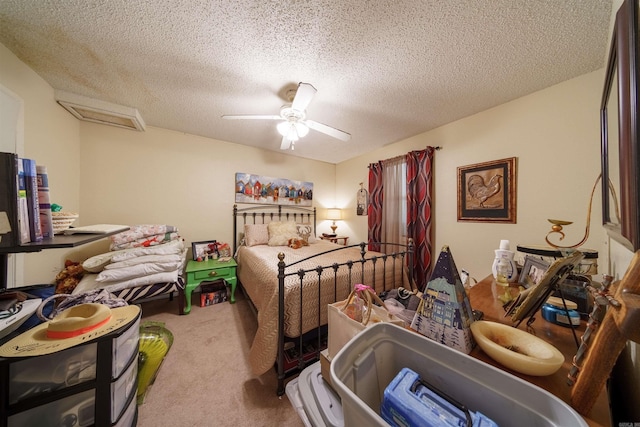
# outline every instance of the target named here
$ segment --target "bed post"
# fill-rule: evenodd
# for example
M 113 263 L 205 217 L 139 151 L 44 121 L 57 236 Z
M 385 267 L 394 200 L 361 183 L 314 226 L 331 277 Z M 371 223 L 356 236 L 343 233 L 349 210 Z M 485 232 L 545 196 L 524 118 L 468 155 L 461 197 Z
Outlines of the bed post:
M 285 256 L 281 251 L 278 255 L 279 262 L 278 263 L 278 328 L 277 375 L 278 381 L 277 392 L 278 396 L 282 396 L 285 392 L 284 387 L 284 380 L 285 376 L 284 365 L 284 292 L 285 288 L 284 284 L 285 274 L 285 264 L 284 260 Z

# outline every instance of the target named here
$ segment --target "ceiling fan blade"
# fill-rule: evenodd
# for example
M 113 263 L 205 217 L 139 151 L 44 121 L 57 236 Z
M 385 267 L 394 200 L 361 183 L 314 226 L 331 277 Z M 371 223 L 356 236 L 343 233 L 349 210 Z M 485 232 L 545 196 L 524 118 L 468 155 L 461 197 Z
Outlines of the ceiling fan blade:
M 291 106 L 292 109 L 304 112 L 308 106 L 317 91 L 311 84 L 305 83 L 300 82 Z
M 329 126 L 315 121 L 310 120 L 306 120 L 304 123 L 311 129 L 315 130 L 346 142 L 351 139 L 351 135 L 348 133 L 338 129 Z
M 282 140 L 280 149 L 285 150 L 289 149 L 291 142 L 285 135 Z
M 283 118 L 279 115 L 222 115 L 224 116 L 220 116 L 224 119 L 232 120 L 241 119 L 249 119 L 276 120 L 280 120 Z

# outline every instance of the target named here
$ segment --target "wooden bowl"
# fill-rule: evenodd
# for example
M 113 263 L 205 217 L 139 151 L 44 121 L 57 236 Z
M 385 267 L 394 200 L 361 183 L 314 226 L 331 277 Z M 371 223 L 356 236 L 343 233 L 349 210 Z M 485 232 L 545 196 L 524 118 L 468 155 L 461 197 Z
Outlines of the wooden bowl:
M 564 355 L 555 347 L 541 339 L 521 330 L 501 323 L 486 321 L 476 321 L 471 324 L 471 331 L 476 342 L 485 353 L 495 360 L 511 370 L 533 376 L 546 376 L 554 373 L 564 364 Z

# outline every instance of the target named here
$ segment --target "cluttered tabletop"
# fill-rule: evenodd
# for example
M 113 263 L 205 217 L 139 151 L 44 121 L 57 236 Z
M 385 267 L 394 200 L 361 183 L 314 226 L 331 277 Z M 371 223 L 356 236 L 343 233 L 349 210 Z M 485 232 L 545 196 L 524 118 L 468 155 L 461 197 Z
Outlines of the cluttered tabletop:
M 583 321 L 574 328 L 558 325 L 545 320 L 538 311 L 529 327 L 524 321 L 517 328 L 526 332 L 526 330 L 557 348 L 564 356 L 564 362 L 561 368 L 551 375 L 541 376 L 526 375 L 512 370 L 497 362 L 477 346 L 472 351 L 470 355 L 538 386 L 548 391 L 561 399 L 566 403 L 570 403 L 571 387 L 568 383 L 568 375 L 572 365 L 572 361 L 578 350 L 576 339 L 580 338 L 584 332 L 587 324 Z M 479 282 L 469 290 L 470 304 L 474 310 L 482 312 L 484 320 L 510 325 L 514 325 L 510 317 L 505 316 L 505 309 L 499 296 L 505 289 L 497 285 L 492 275 Z M 606 389 L 602 389 L 593 407 L 587 416 L 583 416 L 589 425 L 607 427 L 611 425 Z M 513 291 L 517 294 L 517 284 L 511 284 Z

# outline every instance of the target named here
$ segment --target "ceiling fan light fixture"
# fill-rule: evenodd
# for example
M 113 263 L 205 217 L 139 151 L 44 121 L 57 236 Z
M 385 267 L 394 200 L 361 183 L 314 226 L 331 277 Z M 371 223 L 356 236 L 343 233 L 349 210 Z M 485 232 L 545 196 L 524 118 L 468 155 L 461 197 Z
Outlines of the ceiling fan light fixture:
M 277 124 L 277 129 L 280 134 L 285 137 L 291 141 L 296 141 L 308 134 L 309 128 L 305 124 L 297 122 L 291 121 L 285 121 Z

